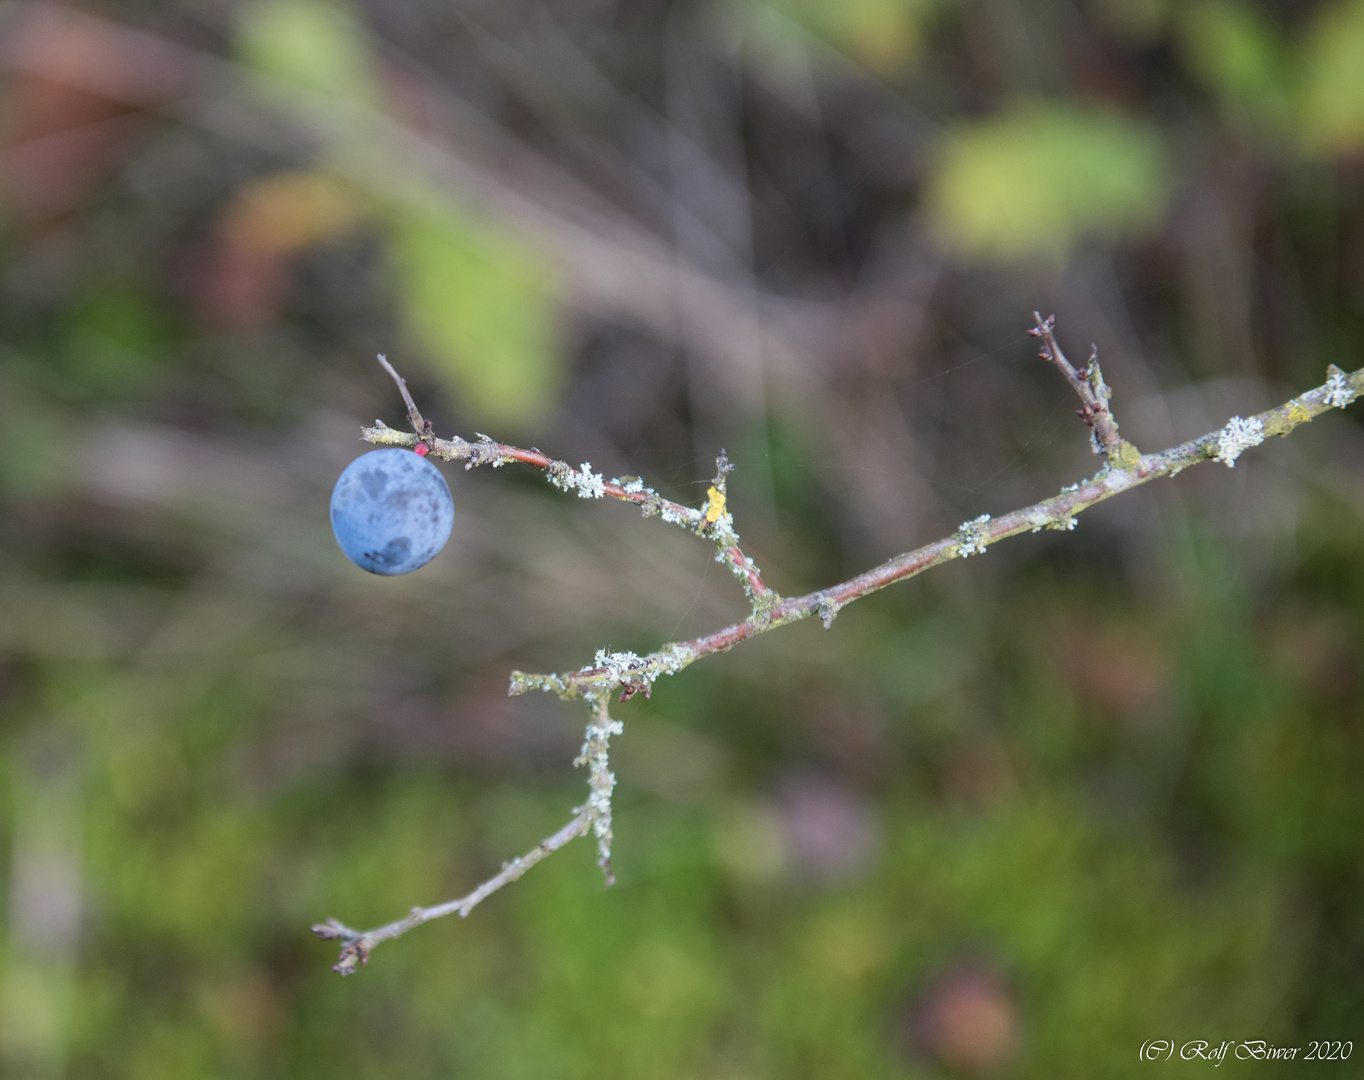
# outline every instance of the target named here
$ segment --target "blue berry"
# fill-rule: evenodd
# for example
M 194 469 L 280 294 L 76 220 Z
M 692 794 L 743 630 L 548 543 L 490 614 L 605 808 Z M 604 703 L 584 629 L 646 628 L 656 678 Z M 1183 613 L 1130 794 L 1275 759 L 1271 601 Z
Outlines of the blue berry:
M 440 472 L 422 456 L 405 449 L 387 448 L 368 452 L 351 463 L 340 476 L 332 493 L 330 513 L 334 534 L 344 554 L 357 566 L 372 573 L 388 576 L 406 574 L 426 564 L 443 548 L 452 530 L 454 510 L 449 488 Z

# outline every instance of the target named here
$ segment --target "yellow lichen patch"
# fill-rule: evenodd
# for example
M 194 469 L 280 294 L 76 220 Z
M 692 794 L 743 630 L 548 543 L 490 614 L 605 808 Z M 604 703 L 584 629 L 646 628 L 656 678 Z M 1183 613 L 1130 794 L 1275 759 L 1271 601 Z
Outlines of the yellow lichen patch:
M 1119 469 L 1130 472 L 1135 472 L 1140 465 L 1141 452 L 1131 443 L 1123 439 L 1116 450 L 1110 453 L 1109 458 L 1110 464 Z
M 1282 417 L 1273 417 L 1266 427 L 1270 434 L 1285 434 L 1300 424 L 1308 422 L 1314 418 L 1315 414 L 1304 402 L 1296 398 L 1286 404 L 1283 411 Z
M 711 486 L 707 490 L 708 505 L 704 513 L 705 518 L 708 523 L 715 523 L 725 512 L 726 497 L 724 493 Z

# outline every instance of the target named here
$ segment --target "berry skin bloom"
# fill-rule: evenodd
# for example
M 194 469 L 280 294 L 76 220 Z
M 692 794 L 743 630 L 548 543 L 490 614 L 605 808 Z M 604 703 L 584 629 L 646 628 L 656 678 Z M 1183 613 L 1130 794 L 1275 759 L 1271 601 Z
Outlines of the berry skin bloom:
M 366 453 L 352 462 L 339 477 L 331 496 L 330 515 L 335 537 L 345 556 L 359 568 L 385 577 L 413 572 L 430 561 L 445 545 L 453 528 L 454 504 L 444 477 L 425 457 L 404 449 L 386 448 Z

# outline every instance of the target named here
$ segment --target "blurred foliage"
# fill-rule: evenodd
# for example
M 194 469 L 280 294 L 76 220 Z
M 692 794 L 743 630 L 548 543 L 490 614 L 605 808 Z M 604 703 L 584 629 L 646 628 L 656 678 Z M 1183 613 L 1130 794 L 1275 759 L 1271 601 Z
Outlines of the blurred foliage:
M 574 668 L 601 646 L 641 651 L 739 618 L 740 599 L 703 544 L 620 507 L 566 499 L 526 472 L 446 469 L 459 512 L 448 550 L 412 578 L 373 580 L 350 567 L 328 534 L 326 495 L 374 415 L 400 426 L 403 408 L 371 354 L 390 353 L 441 434 L 511 436 L 703 506 L 719 445 L 737 462 L 727 503 L 769 582 L 789 595 L 817 587 L 1094 472 L 1066 387 L 1032 355 L 1028 313 L 1054 310 L 1067 348 L 1097 341 L 1124 433 L 1151 451 L 1320 383 L 1327 362 L 1357 368 L 1364 338 L 1363 4 L 1146 0 L 713 4 L 258 1 L 244 6 L 118 3 L 97 17 L 42 5 L 0 10 L 0 995 L 0 1075 L 26 1078 L 521 1077 L 1135 1077 L 1207 1066 L 1137 1060 L 1144 1040 L 1355 1040 L 1364 1010 L 1364 664 L 1364 441 L 1355 412 L 1093 510 L 1074 533 L 1024 537 L 844 609 L 831 630 L 796 624 L 711 658 L 618 709 L 615 889 L 604 891 L 588 845 L 570 847 L 473 913 L 384 945 L 358 977 L 341 982 L 306 926 L 330 915 L 368 926 L 464 892 L 561 824 L 582 796 L 580 709 L 505 695 L 508 670 Z M 1294 1076 L 1306 1066 L 1227 1060 L 1220 1075 Z M 1359 1074 L 1353 1061 L 1315 1066 L 1321 1077 Z
M 237 24 L 237 51 L 242 61 L 254 71 L 329 98 L 374 104 L 379 94 L 371 78 L 365 34 L 349 4 L 330 0 L 264 0 L 246 7 Z
M 1323 9 L 1308 32 L 1303 59 L 1303 86 L 1300 119 L 1306 144 L 1319 152 L 1334 153 L 1357 150 L 1364 145 L 1364 4 L 1356 0 L 1342 0 Z
M 235 198 L 222 226 L 231 243 L 250 253 L 259 253 L 265 257 L 291 255 L 344 235 L 363 220 L 365 208 L 363 199 L 336 178 L 315 170 L 272 174 L 245 185 Z
M 825 39 L 874 71 L 895 74 L 917 58 L 924 45 L 925 24 L 942 8 L 949 6 L 947 0 L 851 0 L 838 4 L 827 4 L 812 0 L 779 0 L 768 7 L 809 31 Z
M 1159 217 L 1166 191 L 1166 163 L 1154 133 L 1112 114 L 1063 106 L 1033 105 L 957 131 L 946 147 L 925 198 L 949 246 L 969 254 L 1015 256 L 1065 256 L 1088 232 L 1099 231 L 1116 237 L 1146 230 Z
M 390 205 L 380 216 L 393 251 L 399 307 L 412 343 L 422 348 L 469 410 L 520 433 L 543 419 L 561 383 L 550 294 L 554 279 L 547 263 L 531 246 L 495 221 L 480 221 L 436 191 L 407 192 L 400 189 L 383 200 Z M 346 4 L 321 0 L 269 0 L 247 8 L 241 21 L 237 48 L 245 65 L 282 82 L 271 91 L 293 86 L 335 102 L 377 103 L 366 34 Z M 239 227 L 248 245 L 270 244 L 287 253 L 331 238 L 355 218 L 357 197 L 321 174 L 263 179 L 251 190 L 247 218 Z M 364 136 L 342 117 L 332 152 L 353 157 Z
M 1222 98 L 1227 108 L 1234 113 L 1246 113 L 1248 121 L 1269 131 L 1288 134 L 1293 103 L 1289 64 L 1282 36 L 1277 32 L 1265 10 L 1238 3 L 1204 3 L 1190 7 L 1182 35 L 1192 69 Z
M 437 205 L 425 210 L 406 209 L 395 212 L 390 234 L 398 277 L 397 292 L 412 335 L 427 349 L 461 397 L 465 409 L 512 430 L 523 431 L 544 418 L 561 384 L 548 292 L 551 276 L 542 258 L 506 231 L 455 212 L 453 207 Z
M 1189 7 L 1182 28 L 1182 38 L 1194 70 L 1222 99 L 1228 109 L 1265 134 L 1293 141 L 1310 154 L 1334 154 L 1358 149 L 1364 142 L 1364 6 L 1353 0 L 1321 5 L 1298 34 L 1284 36 L 1271 11 L 1259 5 L 1212 0 Z

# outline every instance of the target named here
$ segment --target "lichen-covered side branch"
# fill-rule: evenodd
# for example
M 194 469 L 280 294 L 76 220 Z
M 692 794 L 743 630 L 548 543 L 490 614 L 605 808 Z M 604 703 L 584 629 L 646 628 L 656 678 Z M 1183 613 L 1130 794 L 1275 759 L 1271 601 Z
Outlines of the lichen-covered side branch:
M 371 951 L 382 942 L 396 938 L 427 922 L 456 913 L 465 918 L 481 901 L 519 878 L 535 864 L 576 838 L 593 833 L 598 839 L 598 862 L 609 886 L 615 884 L 610 865 L 612 833 L 611 799 L 616 779 L 609 767 L 609 742 L 612 735 L 621 733 L 624 727 L 609 716 L 609 697 L 591 698 L 592 716 L 585 733 L 584 743 L 574 766 L 588 768 L 589 801 L 575 810 L 569 822 L 525 854 L 505 863 L 500 871 L 463 897 L 428 907 L 414 906 L 407 916 L 379 928 L 360 932 L 332 918 L 311 928 L 319 938 L 341 942 L 341 952 L 333 970 L 344 976 L 351 974 L 367 962 Z

